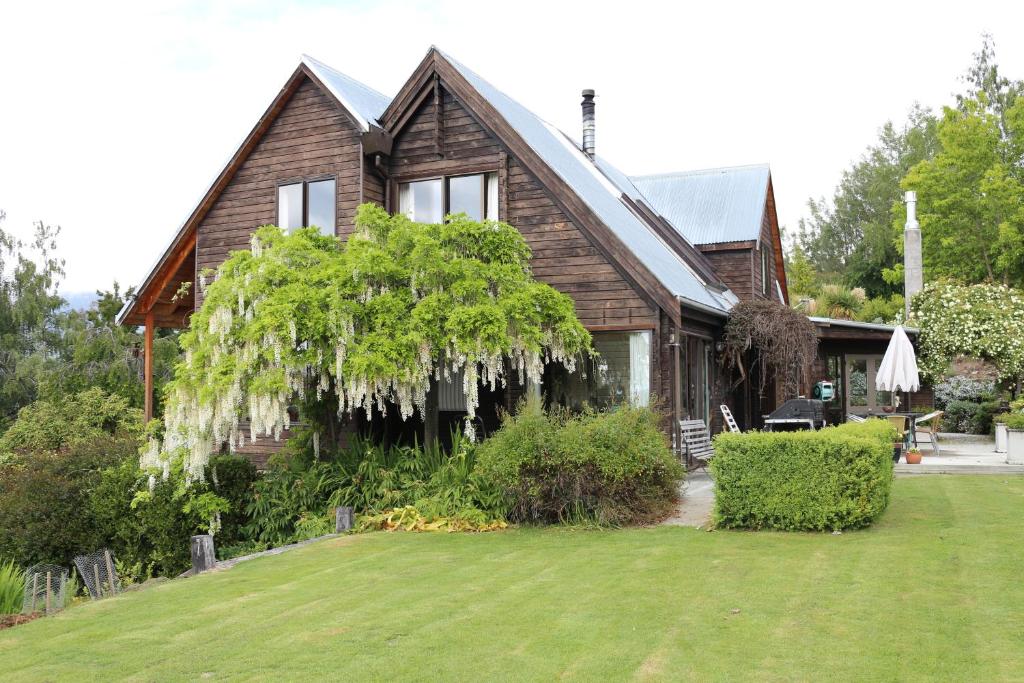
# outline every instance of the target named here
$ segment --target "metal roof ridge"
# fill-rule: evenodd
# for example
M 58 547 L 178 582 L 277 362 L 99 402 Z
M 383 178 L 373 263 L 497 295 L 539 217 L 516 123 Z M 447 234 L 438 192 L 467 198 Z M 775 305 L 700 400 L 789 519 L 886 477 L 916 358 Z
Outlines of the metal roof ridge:
M 751 164 L 680 171 L 667 172 L 650 174 L 632 175 L 626 176 L 631 180 L 655 180 L 665 178 L 672 178 L 719 173 L 734 171 L 761 169 L 770 170 L 770 165 L 768 162 Z

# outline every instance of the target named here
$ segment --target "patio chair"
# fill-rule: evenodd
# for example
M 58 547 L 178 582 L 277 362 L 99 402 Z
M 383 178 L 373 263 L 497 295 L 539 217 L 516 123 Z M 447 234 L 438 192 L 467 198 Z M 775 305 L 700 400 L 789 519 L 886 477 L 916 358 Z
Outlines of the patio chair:
M 924 434 L 928 434 L 935 455 L 940 455 L 940 449 L 938 435 L 944 411 L 934 411 L 915 419 L 915 446 L 917 442 L 916 435 Z
M 713 447 L 708 426 L 701 420 L 679 420 L 679 426 L 686 456 L 704 464 L 714 455 Z
M 866 418 L 858 415 L 852 414 L 847 414 L 847 421 L 853 423 L 862 423 L 866 421 Z
M 725 422 L 730 432 L 740 433 L 741 431 L 728 405 L 724 404 L 720 405 L 720 407 Z

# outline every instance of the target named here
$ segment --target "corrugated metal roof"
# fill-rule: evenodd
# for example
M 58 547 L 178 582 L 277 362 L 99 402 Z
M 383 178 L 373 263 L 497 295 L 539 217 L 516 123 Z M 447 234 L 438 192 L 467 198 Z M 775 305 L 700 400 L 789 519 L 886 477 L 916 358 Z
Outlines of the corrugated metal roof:
M 379 125 L 377 120 L 391 102 L 391 98 L 307 55 L 302 55 L 302 62 L 314 73 L 353 116 L 364 131 L 370 129 L 368 124 Z
M 540 118 L 469 69 L 443 52 L 438 51 L 505 119 L 554 172 L 559 175 L 673 295 L 702 307 L 724 312 L 730 310 L 736 298 L 729 291 L 719 294 L 709 289 L 673 249 L 631 211 L 621 200 L 622 191 L 564 133 Z
M 692 243 L 703 244 L 757 240 L 760 235 L 769 177 L 769 166 L 765 164 L 652 175 L 630 176 L 629 179 L 653 208 L 670 222 Z

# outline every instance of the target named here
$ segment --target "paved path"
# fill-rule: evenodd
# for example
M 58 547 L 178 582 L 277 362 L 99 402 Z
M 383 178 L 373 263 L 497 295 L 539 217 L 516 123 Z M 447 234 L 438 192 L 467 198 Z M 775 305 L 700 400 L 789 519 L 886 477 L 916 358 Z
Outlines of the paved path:
M 662 524 L 705 528 L 710 524 L 712 511 L 714 503 L 714 485 L 712 479 L 705 470 L 697 470 L 688 474 L 687 478 L 680 488 L 681 495 L 680 502 L 675 513 Z

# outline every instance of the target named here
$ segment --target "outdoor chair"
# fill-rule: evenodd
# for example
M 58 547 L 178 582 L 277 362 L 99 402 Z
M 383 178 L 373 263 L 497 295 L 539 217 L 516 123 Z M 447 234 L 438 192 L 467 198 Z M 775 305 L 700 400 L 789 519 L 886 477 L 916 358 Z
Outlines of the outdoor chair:
M 722 404 L 720 407 L 725 422 L 730 432 L 740 433 L 741 431 L 728 405 Z
M 884 417 L 896 428 L 903 443 L 903 451 L 908 450 L 911 442 L 911 431 L 909 427 L 909 418 L 903 415 L 888 415 Z
M 941 424 L 941 419 L 944 413 L 943 411 L 934 411 L 915 419 L 915 445 L 917 444 L 916 435 L 924 434 L 928 434 L 935 455 L 940 455 L 940 450 L 938 438 L 938 434 Z
M 704 464 L 714 455 L 713 447 L 709 430 L 703 420 L 680 420 L 679 426 L 686 456 Z
M 852 414 L 847 414 L 847 421 L 853 423 L 862 423 L 866 421 L 866 418 L 858 415 Z

